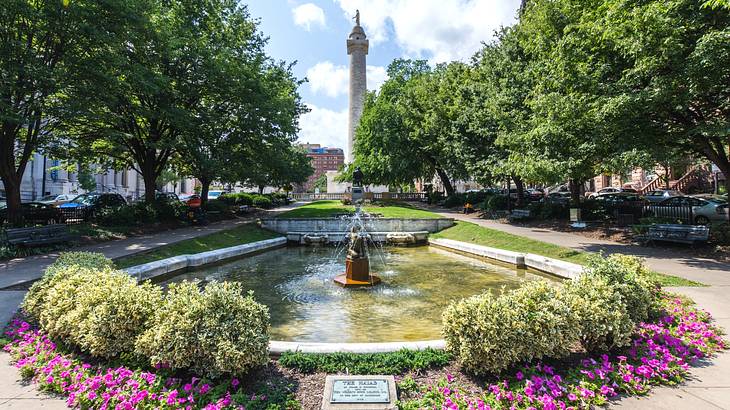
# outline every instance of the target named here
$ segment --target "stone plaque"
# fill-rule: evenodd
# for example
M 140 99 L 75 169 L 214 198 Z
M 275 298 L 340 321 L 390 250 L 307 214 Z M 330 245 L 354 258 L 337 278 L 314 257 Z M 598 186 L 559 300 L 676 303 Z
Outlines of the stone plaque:
M 323 409 L 393 409 L 397 400 L 395 382 L 393 376 L 327 376 L 322 406 Z
M 386 379 L 355 379 L 339 380 L 335 379 L 333 383 L 333 388 L 330 403 L 388 403 L 390 400 L 389 387 Z

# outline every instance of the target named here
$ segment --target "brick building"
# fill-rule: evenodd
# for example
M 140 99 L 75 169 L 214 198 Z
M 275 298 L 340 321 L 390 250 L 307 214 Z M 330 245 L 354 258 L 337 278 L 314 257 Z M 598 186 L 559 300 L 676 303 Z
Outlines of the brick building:
M 344 163 L 345 156 L 342 148 L 335 148 L 321 147 L 320 144 L 302 144 L 302 146 L 307 152 L 307 157 L 311 158 L 311 164 L 314 169 L 314 173 L 309 178 L 307 182 L 302 187 L 298 187 L 303 191 L 314 191 L 314 182 L 322 175 L 329 171 L 337 171 Z

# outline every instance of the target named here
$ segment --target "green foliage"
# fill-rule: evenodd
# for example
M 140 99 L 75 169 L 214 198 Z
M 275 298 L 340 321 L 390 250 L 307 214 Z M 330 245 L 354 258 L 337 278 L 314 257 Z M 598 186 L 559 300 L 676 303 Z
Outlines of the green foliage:
M 82 252 L 63 252 L 58 257 L 45 271 L 43 276 L 31 286 L 22 303 L 21 308 L 29 315 L 38 320 L 45 304 L 46 298 L 50 288 L 58 281 L 55 277 L 60 272 L 61 276 L 67 276 L 66 268 L 73 266 L 77 266 L 82 268 L 106 270 L 114 268 L 114 264 L 111 260 L 100 253 Z
M 335 215 L 354 212 L 354 206 L 345 204 L 340 201 L 330 200 L 324 200 L 310 203 L 285 212 L 277 216 L 279 218 L 323 218 L 332 217 Z M 370 213 L 377 213 L 382 215 L 387 218 L 440 218 L 439 214 L 419 209 L 408 204 L 409 203 L 393 202 L 384 203 L 380 206 L 373 204 L 364 207 L 364 211 Z
M 519 362 L 545 358 L 559 358 L 569 355 L 571 346 L 579 339 L 577 319 L 563 299 L 563 290 L 542 281 L 525 283 L 521 288 L 495 296 L 491 292 L 458 301 L 448 306 L 443 313 L 443 332 L 448 350 L 456 355 L 460 363 L 467 370 L 476 374 L 483 374 L 502 371 Z
M 162 222 L 166 223 L 177 222 L 185 209 L 185 205 L 180 202 L 176 202 L 158 199 L 153 202 L 140 202 L 130 205 L 125 205 L 114 208 L 106 208 L 101 210 L 95 214 L 95 221 L 101 226 L 140 226 L 159 223 Z
M 206 211 L 217 213 L 230 213 L 230 206 L 223 200 L 216 199 L 214 200 L 210 200 L 206 202 L 205 207 Z
M 651 280 L 640 259 L 621 255 L 613 255 L 607 258 L 593 258 L 586 272 L 579 279 L 569 282 L 563 287 L 554 287 L 542 281 L 525 283 L 521 288 L 495 296 L 490 292 L 452 303 L 443 313 L 443 331 L 448 350 L 454 353 L 465 368 L 473 373 L 480 374 L 499 372 L 521 362 L 544 358 L 558 359 L 569 354 L 571 347 L 580 342 L 587 351 L 603 351 L 628 345 L 636 325 L 658 315 L 661 301 L 659 289 Z
M 656 314 L 658 309 L 657 304 L 660 288 L 653 279 L 640 258 L 619 254 L 615 254 L 607 257 L 595 256 L 589 261 L 585 275 L 591 277 L 605 278 L 615 288 L 624 301 L 629 316 L 634 323 L 645 321 Z
M 269 197 L 262 195 L 255 195 L 252 200 L 253 206 L 258 207 L 256 208 L 268 209 L 272 208 L 273 204 L 271 199 Z
M 493 195 L 486 198 L 483 208 L 488 211 L 492 211 L 507 210 L 509 202 L 509 197 L 506 195 Z
M 401 374 L 411 371 L 421 371 L 433 368 L 439 368 L 447 365 L 451 359 L 451 355 L 444 351 L 427 348 L 423 350 L 408 350 L 404 349 L 397 352 L 389 353 L 358 354 L 352 353 L 313 354 L 294 352 L 284 352 L 278 361 L 281 366 L 294 369 L 306 373 L 322 372 L 329 373 L 345 373 L 369 375 L 376 374 Z
M 566 292 L 564 296 L 566 301 L 577 320 L 581 344 L 588 352 L 605 351 L 628 344 L 633 333 L 635 324 L 627 312 L 626 304 L 617 289 L 602 276 L 585 275 L 580 278 L 565 284 Z
M 569 208 L 565 205 L 549 202 L 532 202 L 527 207 L 536 218 L 541 219 L 567 219 L 569 216 Z
M 136 340 L 137 351 L 150 359 L 152 365 L 163 363 L 174 369 L 191 369 L 199 374 L 214 377 L 224 374 L 242 374 L 268 362 L 268 338 L 269 315 L 266 307 L 254 301 L 252 294 L 246 294 L 240 284 L 231 282 L 213 282 L 207 285 L 204 290 L 200 290 L 198 284 L 189 281 L 170 285 L 162 305 L 155 311 L 150 328 Z

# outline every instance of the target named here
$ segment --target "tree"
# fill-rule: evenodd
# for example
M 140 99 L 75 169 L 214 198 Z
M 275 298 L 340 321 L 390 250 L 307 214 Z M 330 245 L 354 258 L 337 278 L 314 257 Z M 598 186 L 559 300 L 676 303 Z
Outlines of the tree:
M 313 182 L 312 189 L 314 189 L 319 188 L 320 193 L 326 193 L 327 191 L 327 174 L 323 173 Z
M 261 194 L 265 186 L 272 186 L 281 188 L 290 186 L 294 184 L 303 184 L 313 174 L 314 170 L 310 163 L 311 159 L 306 155 L 306 151 L 290 142 L 281 142 L 277 144 L 261 145 L 256 154 L 260 160 L 250 162 L 248 167 L 241 168 L 239 181 L 245 184 L 258 187 Z
M 210 44 L 202 49 L 206 62 L 206 81 L 188 87 L 189 101 L 196 101 L 188 108 L 193 119 L 181 134 L 181 143 L 178 147 L 182 162 L 190 175 L 195 176 L 201 183 L 201 199 L 205 204 L 211 183 L 216 180 L 232 183 L 248 178 L 242 171 L 256 172 L 270 166 L 282 166 L 277 161 L 286 161 L 292 158 L 262 155 L 262 148 L 268 146 L 289 147 L 298 129 L 298 117 L 305 109 L 297 92 L 297 87 L 301 82 L 295 79 L 291 71 L 291 66 L 275 62 L 265 55 L 263 48 L 265 41 L 242 7 L 236 8 L 234 3 L 230 3 L 231 9 L 223 14 Z M 266 185 L 269 181 L 256 181 L 262 183 Z
M 356 131 L 356 143 L 354 149 L 354 165 L 362 168 L 368 178 L 368 182 L 390 185 L 408 185 L 417 179 L 430 180 L 435 174 L 441 180 L 448 195 L 453 195 L 452 178 L 466 177 L 465 170 L 447 148 L 448 140 L 453 136 L 450 98 L 444 87 L 448 70 L 445 65 L 433 70 L 423 61 L 398 60 L 393 61 L 388 68 L 389 79 L 385 82 L 378 93 L 367 93 L 360 123 Z
M 20 184 L 31 156 L 38 150 L 60 141 L 59 135 L 54 132 L 60 110 L 64 108 L 60 98 L 70 87 L 75 86 L 78 74 L 83 71 L 93 76 L 108 45 L 119 41 L 119 33 L 124 32 L 132 2 L 119 2 L 108 0 L 81 0 L 70 2 L 54 0 L 5 0 L 0 10 L 0 174 L 7 197 L 8 219 L 13 224 L 22 223 Z

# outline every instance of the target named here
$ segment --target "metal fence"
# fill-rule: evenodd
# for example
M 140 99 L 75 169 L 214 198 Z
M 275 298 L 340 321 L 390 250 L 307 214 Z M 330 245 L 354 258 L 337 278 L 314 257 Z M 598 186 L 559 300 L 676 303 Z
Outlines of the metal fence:
M 603 209 L 607 217 L 620 221 L 620 225 L 634 224 L 638 223 L 641 218 L 653 217 L 670 219 L 687 224 L 693 224 L 695 215 L 691 206 L 662 206 L 655 204 L 650 204 L 638 202 L 626 202 L 615 204 L 609 204 L 603 205 Z

